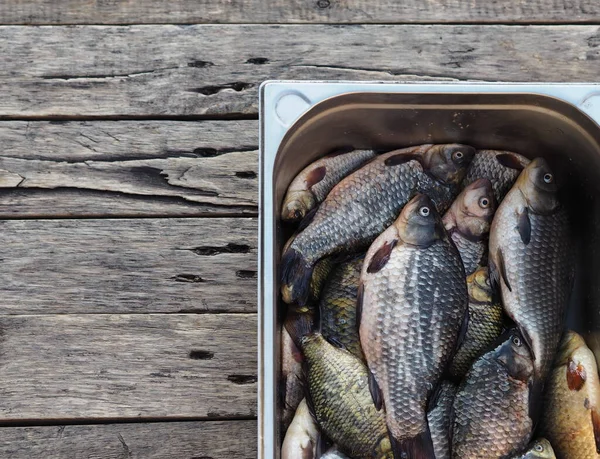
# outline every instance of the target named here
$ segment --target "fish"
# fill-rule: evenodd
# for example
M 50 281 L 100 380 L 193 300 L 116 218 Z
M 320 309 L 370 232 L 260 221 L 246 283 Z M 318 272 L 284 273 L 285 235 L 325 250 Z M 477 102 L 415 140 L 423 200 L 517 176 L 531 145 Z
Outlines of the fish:
M 302 380 L 303 376 L 302 369 L 302 363 L 303 357 L 301 352 L 295 344 L 288 332 L 284 321 L 284 325 L 281 330 L 281 376 L 279 382 L 279 391 L 280 401 L 282 408 L 282 415 L 281 422 L 283 433 L 287 430 L 304 395 Z M 295 313 L 289 313 L 286 318 L 286 322 L 295 320 Z M 309 313 L 308 309 L 305 313 Z
M 523 156 L 514 152 L 498 150 L 478 150 L 473 159 L 469 167 L 463 182 L 463 188 L 479 179 L 484 178 L 491 180 L 497 204 L 501 202 L 509 191 L 523 169 L 529 164 L 530 160 Z
M 427 193 L 436 204 L 439 212 L 445 212 L 458 193 L 458 187 L 475 152 L 472 147 L 458 144 L 427 145 L 392 151 L 379 156 L 338 183 L 331 191 L 308 222 L 304 220 L 302 230 L 283 254 L 281 261 L 281 288 L 289 293 L 288 300 L 303 305 L 308 301 L 308 287 L 314 265 L 320 259 L 331 254 L 357 252 L 364 249 L 397 218 L 399 212 L 415 193 Z
M 312 272 L 309 284 L 309 299 L 308 303 L 313 304 L 318 302 L 321 296 L 322 290 L 329 276 L 331 271 L 335 264 L 333 257 L 325 257 L 316 262 L 315 266 Z M 288 304 L 293 304 L 292 294 L 291 290 L 282 287 L 281 292 L 283 301 Z M 288 240 L 284 246 L 284 252 L 289 247 L 299 232 L 295 232 Z
M 487 267 L 482 267 L 466 278 L 469 297 L 469 319 L 466 334 L 453 359 L 448 371 L 451 379 L 458 383 L 462 380 L 476 359 L 482 355 L 485 351 L 501 334 L 504 328 L 504 314 L 502 304 L 496 299 L 491 286 Z
M 432 438 L 435 455 L 435 459 L 450 459 L 450 429 L 452 416 L 451 416 L 453 401 L 458 387 L 449 381 L 443 381 L 440 386 L 440 389 L 437 395 L 435 403 L 432 409 L 428 412 L 427 417 L 428 423 Z
M 492 348 L 475 362 L 458 389 L 453 405 L 452 454 L 453 459 L 498 458 L 510 457 L 520 452 L 530 441 L 534 425 L 530 408 L 530 388 L 533 384 L 534 372 L 533 358 L 525 341 L 517 328 L 511 328 L 499 338 Z
M 487 179 L 478 179 L 467 186 L 456 199 L 443 217 L 444 225 L 458 249 L 464 265 L 466 274 L 469 275 L 486 263 L 488 248 L 487 241 L 493 216 L 496 208 L 494 195 L 491 182 Z
M 349 149 L 340 149 L 312 163 L 301 171 L 290 184 L 283 201 L 281 215 L 282 221 L 293 222 L 298 222 L 319 205 L 331 190 L 339 181 L 369 160 L 375 157 L 376 152 L 372 150 Z
M 288 325 L 288 331 L 304 355 L 307 402 L 313 416 L 324 435 L 337 445 L 341 452 L 353 458 L 392 458 L 391 444 L 387 432 L 384 413 L 377 410 L 372 401 L 368 385 L 368 369 L 362 361 L 347 351 L 331 344 L 314 327 L 309 318 L 299 314 L 299 317 Z
M 518 327 L 533 354 L 536 372 L 536 385 L 542 388 L 565 325 L 565 312 L 573 282 L 574 266 L 573 248 L 566 209 L 558 203 L 556 179 L 544 158 L 535 158 L 523 171 L 515 184 L 497 210 L 491 227 L 489 249 L 489 265 L 492 284 L 500 287 L 501 296 L 505 311 Z
M 340 451 L 338 447 L 334 446 L 332 447 L 326 451 L 326 453 L 321 456 L 321 459 L 350 459 L 350 458 Z
M 365 254 L 359 254 L 348 261 L 342 262 L 334 267 L 323 289 L 319 305 L 321 334 L 327 339 L 338 343 L 351 353 L 360 359 L 364 359 L 358 335 L 358 330 L 356 320 L 356 306 L 358 286 Z
M 512 459 L 556 459 L 554 451 L 549 441 L 544 438 L 540 438 L 529 445 L 526 450 L 522 453 L 512 457 Z
M 580 335 L 572 331 L 567 331 L 562 340 L 547 383 L 546 388 L 540 425 L 540 433 L 551 442 L 558 459 L 577 459 L 600 458 L 600 385 L 595 357 Z
M 464 269 L 459 253 L 445 229 L 433 202 L 428 196 L 418 194 L 405 206 L 397 220 L 377 238 L 368 250 L 362 269 L 357 304 L 359 312 L 359 332 L 361 344 L 370 372 L 370 389 L 377 408 L 385 406 L 386 419 L 396 458 L 433 458 L 433 444 L 427 421 L 427 406 L 454 352 L 466 319 L 468 300 Z
M 302 399 L 296 410 L 293 420 L 286 432 L 281 451 L 281 459 L 317 459 L 317 445 L 319 438 L 319 433 L 318 428 L 307 406 L 305 399 Z

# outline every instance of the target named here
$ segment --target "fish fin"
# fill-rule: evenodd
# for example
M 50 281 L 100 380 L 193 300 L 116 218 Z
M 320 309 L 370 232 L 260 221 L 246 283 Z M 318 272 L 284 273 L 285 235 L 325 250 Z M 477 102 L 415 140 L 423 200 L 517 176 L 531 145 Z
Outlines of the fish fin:
M 282 257 L 281 264 L 281 282 L 290 292 L 290 302 L 304 305 L 307 303 L 309 295 L 309 288 L 313 270 L 313 266 L 306 262 L 304 256 L 293 248 L 289 248 Z
M 390 433 L 390 438 L 393 454 L 395 459 L 435 459 L 435 455 L 431 436 L 428 426 L 425 431 L 412 438 L 409 438 L 401 440 L 395 439 Z
M 319 207 L 317 206 L 316 206 L 308 212 L 300 222 L 297 230 L 298 232 L 302 231 L 308 227 L 314 218 L 315 215 Z
M 398 241 L 397 239 L 393 239 L 392 241 L 386 242 L 376 252 L 371 259 L 368 267 L 367 268 L 367 272 L 371 274 L 376 273 L 382 269 L 386 265 L 389 260 L 391 253 L 393 249 L 396 245 Z
M 512 289 L 507 277 L 506 268 L 505 266 L 503 254 L 501 249 L 498 249 L 497 253 L 498 261 L 498 266 L 496 267 L 499 271 L 500 276 L 504 282 L 509 291 L 512 292 Z
M 587 378 L 585 367 L 581 365 L 576 364 L 573 360 L 569 359 L 567 367 L 566 377 L 568 386 L 571 391 L 580 391 L 583 387 Z
M 298 349 L 302 349 L 301 341 L 303 337 L 313 333 L 315 326 L 314 319 L 310 314 L 304 313 L 299 313 L 290 309 L 284 325 L 292 340 Z
M 324 437 L 321 431 L 318 431 L 317 434 L 315 450 L 315 458 L 320 459 L 327 450 L 324 443 Z
M 310 188 L 320 182 L 326 176 L 327 170 L 325 166 L 320 166 L 310 171 L 305 180 L 307 187 Z
M 442 383 L 442 379 L 440 379 L 437 383 L 435 387 L 432 391 L 428 401 L 427 407 L 427 411 L 428 413 L 434 409 L 437 405 L 438 404 L 441 393 Z
M 533 378 L 530 382 L 529 391 L 528 414 L 533 423 L 533 431 L 537 426 L 537 425 L 542 407 L 543 383 L 534 380 L 537 378 Z
M 386 159 L 384 163 L 387 166 L 394 166 L 403 164 L 412 160 L 419 160 L 420 158 L 419 156 L 413 153 L 409 152 L 405 152 L 403 153 L 399 153 L 391 156 Z
M 369 368 L 368 373 L 368 383 L 370 392 L 375 406 L 378 411 L 382 409 L 383 403 L 383 399 L 381 391 L 375 378 L 373 374 Z
M 521 171 L 524 169 L 524 165 L 521 162 L 517 157 L 510 153 L 505 153 L 497 155 L 495 158 L 498 162 L 505 167 Z
M 355 323 L 356 321 L 357 332 L 360 333 L 360 327 L 362 314 L 364 294 L 364 285 L 360 281 L 357 292 L 356 314 Z
M 461 347 L 465 340 L 468 329 L 469 321 L 470 318 L 468 305 L 463 319 L 457 340 L 455 348 L 455 350 L 457 350 Z
M 535 362 L 536 358 L 535 354 L 533 350 L 533 344 L 532 339 L 528 332 L 523 328 L 521 326 L 517 325 L 517 327 L 527 346 L 533 361 Z
M 529 216 L 529 210 L 525 207 L 522 212 L 519 213 L 518 216 L 517 228 L 521 238 L 522 242 L 526 245 L 530 244 L 531 234 L 531 222 Z
M 596 452 L 600 454 L 600 415 L 597 411 L 595 407 L 591 411 L 591 415 L 596 447 Z
M 490 284 L 492 287 L 493 291 L 498 291 L 500 286 L 500 274 L 498 269 L 492 258 L 490 257 L 489 259 L 488 268 Z
M 345 345 L 339 341 L 336 337 L 325 337 L 326 340 L 335 347 L 345 350 L 347 350 Z
M 326 159 L 327 158 L 338 156 L 344 154 L 349 153 L 355 150 L 356 149 L 352 146 L 344 146 L 333 149 L 330 153 L 326 155 Z

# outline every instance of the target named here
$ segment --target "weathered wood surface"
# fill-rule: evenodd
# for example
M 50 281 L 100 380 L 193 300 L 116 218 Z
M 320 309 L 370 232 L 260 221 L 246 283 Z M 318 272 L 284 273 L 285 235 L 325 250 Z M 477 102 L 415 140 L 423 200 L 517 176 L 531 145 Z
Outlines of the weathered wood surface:
M 256 219 L 206 219 L 154 219 L 0 220 L 0 239 L 2 266 L 0 273 L 0 314 L 114 313 L 195 312 L 256 312 L 257 224 Z
M 407 0 L 403 1 L 385 0 L 375 2 L 364 0 L 266 0 L 234 0 L 226 2 L 217 2 L 205 0 L 174 0 L 167 2 L 162 0 L 115 1 L 107 0 L 89 1 L 73 0 L 22 0 L 3 2 L 0 6 L 0 23 L 11 24 L 87 24 L 192 23 L 218 22 L 223 23 L 256 23 L 260 22 L 279 23 L 311 23 L 315 22 L 338 23 L 351 23 L 468 22 L 509 22 L 523 23 L 550 22 L 567 23 L 600 21 L 600 5 L 593 0 L 530 0 L 526 1 L 504 0 L 473 0 L 468 2 L 459 0 Z
M 254 120 L 242 121 L 98 121 L 84 122 L 0 121 L 0 136 L 4 151 L 0 158 L 0 217 L 94 216 L 98 215 L 129 216 L 135 215 L 188 216 L 257 214 L 258 123 Z
M 205 421 L 201 422 L 180 422 L 90 425 L 64 425 L 60 426 L 0 428 L 0 457 L 14 459 L 129 459 L 163 459 L 167 458 L 188 459 L 256 459 L 256 421 Z
M 597 79 L 600 54 L 600 27 L 587 25 L 542 26 L 416 25 L 307 25 L 303 26 L 227 25 L 148 25 L 144 26 L 0 27 L 0 53 L 3 57 L 0 76 L 3 95 L 0 99 L 0 117 L 172 117 L 257 115 L 257 88 L 261 81 L 274 78 L 289 79 L 417 80 L 431 78 L 531 81 L 593 81 Z
M 215 315 L 173 314 L 103 314 L 99 315 L 74 315 L 0 316 L 1 341 L 0 422 L 30 420 L 57 420 L 61 422 L 82 419 L 120 419 L 129 418 L 190 419 L 255 416 L 257 383 L 256 314 L 219 314 Z M 151 296 L 152 292 L 146 291 L 139 294 Z

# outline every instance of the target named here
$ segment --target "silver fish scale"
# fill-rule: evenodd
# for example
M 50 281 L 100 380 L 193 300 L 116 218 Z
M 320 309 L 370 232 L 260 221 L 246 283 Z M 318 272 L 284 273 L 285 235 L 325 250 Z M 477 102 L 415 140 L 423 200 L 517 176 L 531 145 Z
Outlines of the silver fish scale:
M 433 443 L 435 455 L 435 459 L 450 459 L 449 431 L 451 422 L 451 416 L 452 406 L 457 389 L 455 385 L 448 381 L 444 381 L 441 386 L 437 405 L 428 413 L 427 417 Z
M 456 231 L 451 236 L 451 237 L 457 248 L 460 254 L 465 270 L 467 276 L 473 273 L 484 261 L 486 254 L 487 244 L 483 241 L 472 241 L 466 238 Z
M 496 202 L 500 203 L 508 192 L 520 174 L 519 170 L 513 169 L 502 165 L 496 160 L 496 156 L 507 152 L 502 151 L 486 150 L 481 150 L 476 153 L 467 171 L 467 173 L 462 183 L 463 188 L 481 178 L 486 178 L 490 180 L 492 184 Z M 523 157 L 523 161 L 526 161 Z
M 418 248 L 400 243 L 393 251 L 388 262 L 382 270 L 366 279 L 364 285 L 365 293 L 361 321 L 361 343 L 370 368 L 382 391 L 387 413 L 387 423 L 393 436 L 398 439 L 413 437 L 426 429 L 426 407 L 431 391 L 437 383 L 447 363 L 452 356 L 467 305 L 467 291 L 462 263 L 455 248 L 448 240 L 434 242 L 429 248 Z
M 326 168 L 326 174 L 322 180 L 310 188 L 318 202 L 323 201 L 332 188 L 346 176 L 371 158 L 375 156 L 374 150 L 356 150 L 348 153 L 323 158 L 323 164 Z
M 296 238 L 290 247 L 300 252 L 308 263 L 312 264 L 324 256 L 344 250 L 348 251 L 367 246 L 387 227 L 393 222 L 416 190 L 431 191 L 430 198 L 436 202 L 436 196 L 444 207 L 440 212 L 444 212 L 455 194 L 449 188 L 440 184 L 425 174 L 419 162 L 414 160 L 395 166 L 385 166 L 385 154 L 344 179 L 333 189 L 319 208 L 310 224 Z
M 523 243 L 516 228 L 516 218 L 512 206 L 500 207 L 496 232 L 502 250 L 506 272 L 512 293 L 503 288 L 504 307 L 509 316 L 529 335 L 532 341 L 536 372 L 540 380 L 544 380 L 551 364 L 564 327 L 565 312 L 571 283 L 572 269 L 567 216 L 563 209 L 550 216 L 543 216 L 530 213 L 531 229 L 531 240 L 527 246 Z
M 529 443 L 533 424 L 528 414 L 529 400 L 529 391 L 527 383 L 511 378 L 504 367 L 492 357 L 492 351 L 476 361 L 459 388 L 455 398 L 453 407 L 454 417 L 452 436 L 452 457 L 456 459 L 501 458 L 517 453 Z

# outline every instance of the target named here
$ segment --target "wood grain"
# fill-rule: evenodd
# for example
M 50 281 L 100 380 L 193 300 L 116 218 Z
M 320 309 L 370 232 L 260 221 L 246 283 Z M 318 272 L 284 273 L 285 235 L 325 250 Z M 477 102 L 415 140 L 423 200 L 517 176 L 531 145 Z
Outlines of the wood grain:
M 66 315 L 0 316 L 1 343 L 0 422 L 31 420 L 49 420 L 64 422 L 82 419 L 185 419 L 255 416 L 257 383 L 256 314 L 195 315 L 191 314 L 105 314 L 101 315 Z
M 0 220 L 0 244 L 2 251 L 0 314 L 114 313 L 189 312 L 256 312 L 257 224 L 255 219 L 225 219 L 118 219 L 48 220 Z
M 0 456 L 13 459 L 87 459 L 91 458 L 114 459 L 163 459 L 167 458 L 190 459 L 210 458 L 215 459 L 256 459 L 256 421 L 249 421 L 218 421 L 151 423 L 93 425 L 70 425 L 35 427 L 5 427 L 0 429 Z
M 163 0 L 116 1 L 104 0 L 94 1 L 68 0 L 7 0 L 0 5 L 0 22 L 7 24 L 75 24 L 196 23 L 216 22 L 223 23 L 254 23 L 258 22 L 279 23 L 289 22 L 300 23 L 324 22 L 329 23 L 349 23 L 472 22 L 506 22 L 511 21 L 524 23 L 547 22 L 585 22 L 600 21 L 600 6 L 593 0 L 532 0 L 528 1 L 500 0 L 492 2 L 485 0 L 474 0 L 467 2 L 456 0 L 407 0 L 403 1 L 383 0 L 375 2 L 363 0 L 290 0 L 232 0 L 225 3 L 205 0 L 174 0 L 167 2 Z
M 151 121 L 30 122 L 20 121 L 0 121 L 0 135 L 4 152 L 0 159 L 0 217 L 14 217 L 125 216 L 164 216 L 257 215 L 257 174 L 258 122 L 251 120 L 243 121 L 197 121 L 193 122 Z
M 403 80 L 444 79 L 467 79 L 515 81 L 593 81 L 597 79 L 600 54 L 600 27 L 587 25 L 552 26 L 412 25 L 286 25 L 161 25 L 141 26 L 0 27 L 0 52 L 3 58 L 0 74 L 3 96 L 0 100 L 0 116 L 13 118 L 32 117 L 227 117 L 257 115 L 257 88 L 266 79 Z

